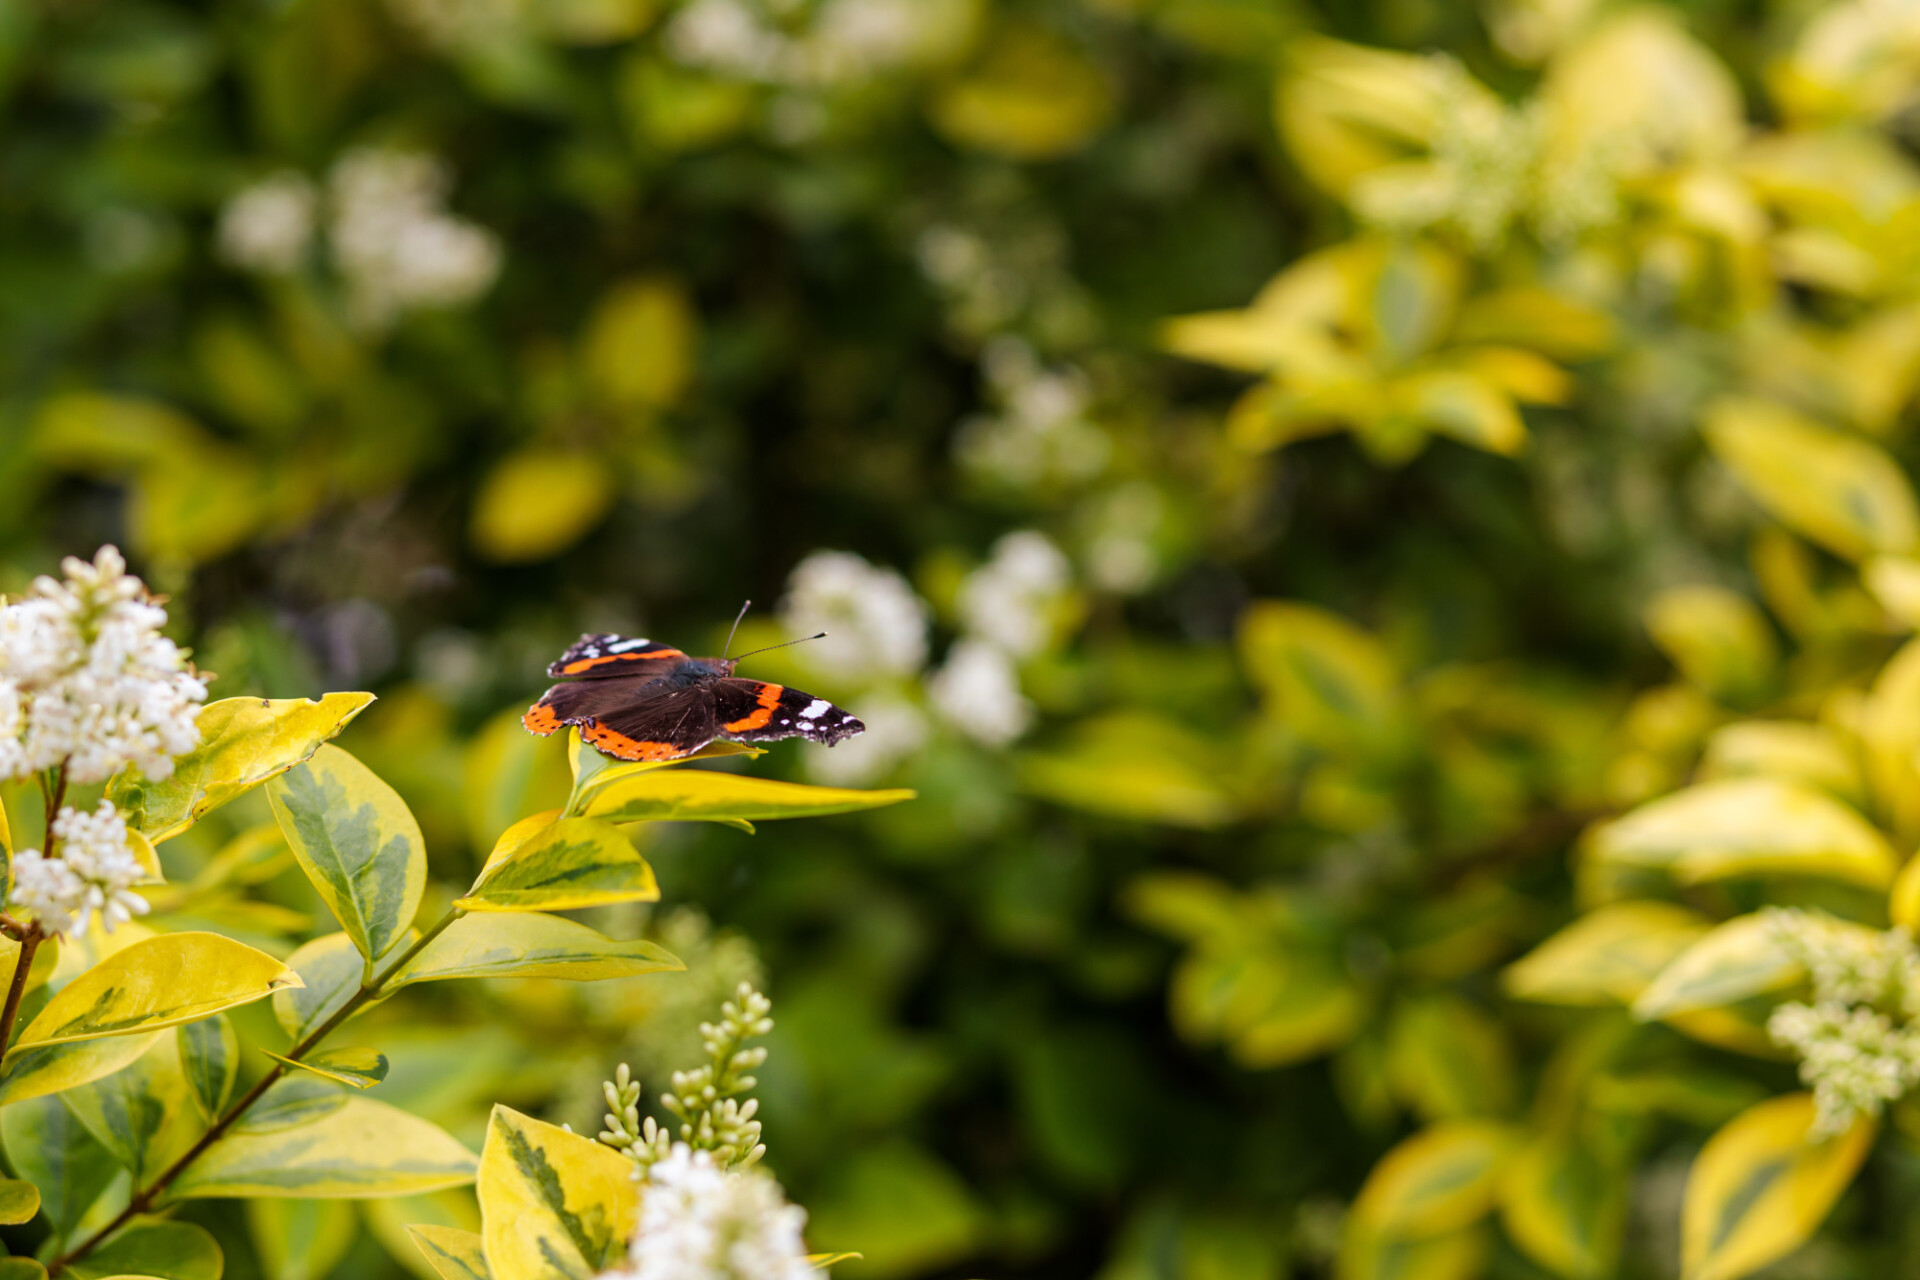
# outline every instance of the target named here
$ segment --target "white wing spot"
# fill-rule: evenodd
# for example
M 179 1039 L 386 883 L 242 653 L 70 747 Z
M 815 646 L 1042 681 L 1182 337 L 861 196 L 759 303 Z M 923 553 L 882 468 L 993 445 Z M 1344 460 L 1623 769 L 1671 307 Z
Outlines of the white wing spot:
M 645 646 L 651 642 L 646 639 L 630 639 L 607 647 L 606 652 L 615 654 L 628 652 Z
M 830 703 L 821 699 L 815 699 L 810 705 L 799 713 L 801 718 L 810 720 L 818 718 L 830 709 Z

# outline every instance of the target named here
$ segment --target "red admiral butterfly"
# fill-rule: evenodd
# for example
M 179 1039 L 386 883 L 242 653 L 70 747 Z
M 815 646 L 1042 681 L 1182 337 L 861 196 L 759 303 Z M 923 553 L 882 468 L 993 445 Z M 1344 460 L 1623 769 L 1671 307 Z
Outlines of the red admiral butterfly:
M 609 755 L 625 760 L 662 761 L 685 757 L 718 738 L 750 744 L 799 736 L 830 745 L 864 730 L 862 722 L 827 701 L 779 684 L 733 677 L 739 658 L 693 658 L 678 649 L 642 638 L 586 634 L 547 669 L 548 676 L 572 680 L 552 687 L 522 716 L 524 727 L 538 736 L 548 736 L 567 724 L 580 726 L 582 739 Z

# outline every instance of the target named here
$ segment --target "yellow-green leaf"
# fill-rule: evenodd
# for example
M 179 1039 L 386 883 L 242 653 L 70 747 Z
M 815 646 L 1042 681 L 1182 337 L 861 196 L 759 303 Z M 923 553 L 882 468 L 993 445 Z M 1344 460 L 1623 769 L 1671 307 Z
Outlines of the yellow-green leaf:
M 1844 557 L 1858 560 L 1874 553 L 1904 553 L 1920 542 L 1920 507 L 1900 466 L 1877 444 L 1817 425 L 1785 407 L 1756 400 L 1728 400 L 1710 409 L 1703 430 L 1712 448 L 1760 504 L 1789 527 Z
M 122 1280 L 129 1276 L 151 1277 L 155 1280 L 220 1280 L 225 1263 L 221 1249 L 210 1233 L 194 1223 L 139 1217 L 85 1257 L 69 1264 L 67 1271 L 80 1280 Z
M 148 1033 L 50 1044 L 9 1052 L 0 1067 L 0 1106 L 38 1097 L 56 1094 L 121 1070 L 144 1054 L 161 1032 Z
M 425 845 L 415 818 L 394 790 L 348 753 L 330 745 L 319 748 L 310 760 L 269 783 L 267 796 L 300 865 L 364 957 L 373 960 L 387 954 L 410 927 L 426 883 Z
M 1418 423 L 1424 429 L 1499 455 L 1512 456 L 1522 452 L 1529 437 L 1522 417 L 1508 392 L 1488 378 L 1453 369 L 1410 373 L 1388 384 L 1390 411 Z
M 394 973 L 387 986 L 395 989 L 412 983 L 453 978 L 534 977 L 588 981 L 683 969 L 682 963 L 663 948 L 646 940 L 615 941 L 576 921 L 539 913 L 487 913 L 461 917 Z
M 604 517 L 615 497 L 615 473 L 607 461 L 591 454 L 537 449 L 510 455 L 494 465 L 477 492 L 470 530 L 471 542 L 481 554 L 496 562 L 524 562 L 544 559 L 570 547 Z
M 1593 837 L 1592 852 L 1602 860 L 1629 865 L 1666 868 L 1684 882 L 1700 882 L 1742 875 L 1793 874 L 1835 879 L 1883 890 L 1892 882 L 1898 863 L 1888 841 L 1856 812 L 1828 794 L 1787 778 L 1749 777 L 1706 782 L 1653 801 L 1602 827 Z
M 1510 1156 L 1499 1187 L 1501 1219 L 1509 1238 L 1543 1267 L 1570 1280 L 1596 1280 L 1613 1275 L 1627 1218 L 1630 1184 L 1626 1171 L 1605 1165 L 1593 1144 L 1584 1143 L 1564 1133 L 1552 1132 L 1535 1135 Z
M 245 1206 L 250 1235 L 267 1280 L 325 1280 L 357 1240 L 354 1206 L 341 1201 L 264 1198 L 246 1201 Z
M 38 1213 L 40 1206 L 40 1193 L 32 1183 L 23 1180 L 0 1178 L 0 1225 L 19 1225 L 29 1221 Z
M 659 893 L 652 869 L 624 834 L 608 823 L 589 818 L 566 818 L 546 824 L 484 870 L 474 887 L 455 904 L 468 911 L 502 912 L 573 909 L 619 902 L 658 900 Z
M 1045 750 L 1024 753 L 1015 761 L 1022 790 L 1052 803 L 1107 817 L 1204 830 L 1225 826 L 1236 817 L 1237 807 L 1214 764 L 1215 745 L 1161 716 L 1140 712 L 1122 712 L 1089 718 Z
M 1747 721 L 1727 725 L 1715 731 L 1707 743 L 1697 776 L 1704 780 L 1729 777 L 1764 776 L 1800 781 L 1817 786 L 1854 805 L 1863 798 L 1863 781 L 1855 753 L 1834 729 L 1822 724 L 1787 721 Z
M 478 1163 L 465 1147 L 437 1126 L 401 1110 L 363 1097 L 353 1097 L 315 1122 L 264 1132 L 231 1132 L 209 1147 L 173 1185 L 172 1194 L 183 1198 L 281 1196 L 297 1198 L 365 1198 L 410 1194 L 471 1183 Z
M 62 988 L 19 1036 L 9 1058 L 26 1047 L 148 1031 L 185 1023 L 302 983 L 300 977 L 283 963 L 249 946 L 212 933 L 188 932 L 149 937 L 107 957 Z
M 1108 120 L 1115 96 L 1104 72 L 1069 42 L 1040 25 L 1005 20 L 995 25 L 995 36 L 978 65 L 937 93 L 928 109 L 937 130 L 957 145 L 1023 160 L 1043 160 L 1066 154 L 1085 144 Z
M 637 1219 L 639 1190 L 630 1161 L 604 1145 L 497 1105 L 490 1120 L 476 1187 L 483 1214 L 485 1256 L 493 1275 L 505 1280 L 588 1280 L 622 1256 Z
M 1630 1004 L 1673 959 L 1710 930 L 1710 923 L 1704 916 L 1678 905 L 1652 901 L 1629 901 L 1602 906 L 1564 928 L 1504 971 L 1507 992 L 1518 998 L 1567 1005 Z
M 1491 1235 L 1483 1224 L 1447 1234 L 1413 1239 L 1387 1237 L 1350 1214 L 1342 1242 L 1335 1273 L 1337 1280 L 1483 1280 L 1486 1274 Z
M 47 1280 L 47 1272 L 44 1266 L 33 1258 L 15 1257 L 0 1259 L 0 1280 Z M 111 1278 L 114 1280 L 149 1280 L 149 1277 L 133 1276 Z
M 480 1234 L 445 1226 L 423 1224 L 408 1226 L 408 1230 L 420 1251 L 442 1280 L 494 1280 L 485 1256 L 483 1239 Z
M 1503 1113 L 1511 1108 L 1516 1088 L 1511 1050 L 1504 1027 L 1473 1003 L 1452 994 L 1439 993 L 1403 1000 L 1395 1009 L 1388 1028 L 1385 1068 L 1395 1094 L 1418 1115 L 1434 1121 Z
M 173 775 L 162 783 L 149 782 L 133 773 L 120 774 L 109 784 L 108 795 L 126 816 L 129 826 L 157 844 L 179 833 L 205 815 L 262 782 L 305 761 L 375 699 L 371 693 L 332 693 L 318 699 L 269 700 L 256 698 L 230 698 L 206 705 L 197 716 L 201 744 L 176 761 Z
M 60 1097 L 131 1175 L 140 1186 L 169 1165 L 201 1136 L 205 1126 L 192 1100 L 192 1088 L 182 1067 L 178 1035 L 160 1034 L 148 1050 L 126 1068 L 65 1092 Z
M 1239 645 L 1242 661 L 1251 679 L 1272 699 L 1274 716 L 1307 741 L 1326 747 L 1377 742 L 1390 730 L 1398 707 L 1398 677 L 1390 658 L 1375 638 L 1334 614 L 1308 605 L 1264 601 L 1249 608 L 1240 622 Z
M 1681 1013 L 1715 1008 L 1751 997 L 1785 989 L 1801 979 L 1803 968 L 1780 943 L 1776 925 L 1764 915 L 1755 913 L 1721 923 L 1679 954 L 1633 1002 L 1633 1015 L 1643 1020 L 1665 1019 Z M 1861 928 L 1836 921 L 1835 927 Z
M 13 1173 L 37 1187 L 41 1200 L 41 1209 L 57 1239 L 73 1229 L 121 1171 L 110 1153 L 98 1143 L 72 1111 L 54 1097 L 39 1097 L 0 1108 L 0 1133 Z
M 469 839 L 475 848 L 485 848 L 520 815 L 535 810 L 563 805 L 568 793 L 566 766 L 555 742 L 528 734 L 520 722 L 526 704 L 518 703 L 488 719 L 464 753 L 462 805 Z
M 1717 697 L 1741 700 L 1761 694 L 1773 675 L 1778 656 L 1774 634 L 1758 608 L 1744 596 L 1722 587 L 1701 584 L 1670 588 L 1655 595 L 1646 605 L 1643 616 L 1648 632 L 1686 678 Z
M 1874 1141 L 1877 1124 L 1863 1117 L 1842 1135 L 1818 1141 L 1809 1140 L 1816 1113 L 1811 1093 L 1794 1093 L 1763 1102 L 1741 1114 L 1711 1137 L 1694 1162 L 1687 1184 L 1682 1216 L 1683 1275 L 1688 1280 L 1736 1280 L 1788 1254 L 1807 1241 L 1852 1180 Z
M 211 1121 L 222 1111 L 233 1087 L 238 1070 L 239 1048 L 236 1034 L 227 1015 L 222 1014 L 176 1028 L 182 1066 L 193 1093 L 193 1099 L 203 1119 Z
M 362 1090 L 370 1088 L 384 1080 L 390 1067 L 385 1055 L 368 1047 L 341 1047 L 315 1051 L 298 1060 L 268 1051 L 267 1056 L 287 1065 Z
M 1513 1147 L 1514 1135 L 1507 1126 L 1485 1121 L 1455 1121 L 1434 1125 L 1399 1144 L 1376 1164 L 1354 1202 L 1351 1213 L 1371 1230 L 1392 1239 L 1416 1239 L 1450 1233 L 1478 1222 L 1492 1210 L 1503 1165 Z
M 332 1082 L 303 1072 L 282 1076 L 233 1124 L 233 1133 L 264 1134 L 311 1124 L 345 1106 L 349 1098 Z
M 676 769 L 623 777 L 594 788 L 584 812 L 589 817 L 612 823 L 659 820 L 758 821 L 839 814 L 885 806 L 912 799 L 916 793 L 903 789 L 865 791 L 805 785 L 709 771 Z
M 329 1018 L 359 991 L 364 973 L 364 961 L 352 938 L 342 931 L 314 939 L 297 948 L 287 962 L 301 977 L 304 984 L 276 992 L 272 1001 L 276 1020 L 296 1043 Z
M 624 280 L 612 286 L 595 307 L 582 338 L 582 357 L 586 373 L 608 403 L 622 407 L 663 408 L 679 399 L 693 371 L 697 333 L 695 315 L 684 289 L 673 281 L 654 278 Z M 538 506 L 552 499 L 542 498 Z

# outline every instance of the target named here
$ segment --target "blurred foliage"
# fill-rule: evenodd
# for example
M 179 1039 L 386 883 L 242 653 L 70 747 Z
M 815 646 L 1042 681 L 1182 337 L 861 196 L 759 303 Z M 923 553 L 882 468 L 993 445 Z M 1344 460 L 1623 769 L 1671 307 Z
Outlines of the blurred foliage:
M 830 753 L 791 744 L 761 763 L 830 783 L 915 786 L 918 804 L 761 834 L 663 823 L 645 838 L 665 904 L 590 913 L 609 932 L 646 927 L 690 965 L 683 979 L 459 988 L 383 1029 L 388 1096 L 477 1146 L 492 1101 L 591 1126 L 608 1062 L 670 1064 L 714 995 L 761 976 L 782 1011 L 762 1089 L 779 1173 L 848 1277 L 1737 1276 L 1803 1243 L 1798 1275 L 1881 1277 L 1913 1269 L 1920 1164 L 1900 1123 L 1817 1143 L 1767 1014 L 1801 979 L 1713 942 L 1767 905 L 1816 907 L 1871 928 L 1906 920 L 1894 876 L 1920 834 L 1916 661 L 1900 648 L 1920 618 L 1913 398 L 1920 381 L 1919 23 L 1901 4 L 1150 0 L 17 0 L 1 6 L 0 560 L 14 585 L 53 555 L 117 537 L 140 556 L 225 696 L 371 686 L 384 695 L 341 739 L 412 806 L 440 880 L 469 878 L 500 829 L 565 797 L 565 763 L 516 727 L 546 662 L 581 630 L 624 630 L 711 652 L 742 597 L 760 599 L 734 651 L 825 628 L 830 640 L 750 659 L 750 671 L 843 701 L 871 727 Z M 475 1227 L 470 1199 L 194 1210 L 241 1276 L 387 1276 L 418 1265 L 403 1223 Z M 284 956 L 325 914 L 244 802 L 220 830 L 164 847 L 178 917 Z

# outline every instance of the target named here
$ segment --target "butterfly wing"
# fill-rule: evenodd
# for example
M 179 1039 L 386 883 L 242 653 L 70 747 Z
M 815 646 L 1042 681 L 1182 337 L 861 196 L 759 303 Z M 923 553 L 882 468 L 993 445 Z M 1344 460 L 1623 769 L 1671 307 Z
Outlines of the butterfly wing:
M 587 634 L 566 650 L 546 671 L 550 678 L 593 679 L 632 676 L 656 677 L 665 674 L 688 658 L 684 652 L 670 646 L 642 638 L 629 638 L 614 634 Z
M 710 682 L 717 736 L 737 742 L 764 742 L 799 736 L 830 746 L 841 739 L 864 731 L 862 722 L 831 703 L 790 687 L 750 679 L 727 677 Z
M 652 679 L 574 681 L 554 686 L 523 715 L 523 725 L 531 732 L 544 737 L 567 725 L 579 725 L 582 739 L 609 755 L 626 760 L 659 761 L 687 756 L 715 738 L 717 723 L 709 690 L 701 685 L 664 688 Z

